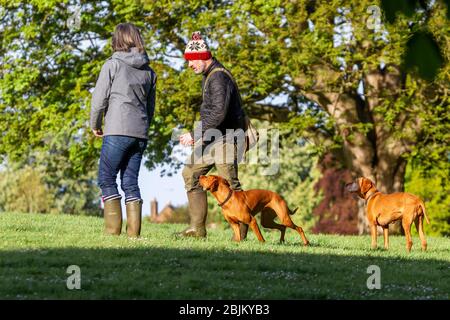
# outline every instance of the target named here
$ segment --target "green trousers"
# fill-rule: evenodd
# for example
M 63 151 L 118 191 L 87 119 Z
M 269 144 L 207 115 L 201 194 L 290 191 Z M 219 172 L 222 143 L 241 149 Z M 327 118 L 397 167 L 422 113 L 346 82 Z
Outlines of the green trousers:
M 199 184 L 199 178 L 201 175 L 205 175 L 215 166 L 218 172 L 218 175 L 226 179 L 233 190 L 242 190 L 240 182 L 238 178 L 238 172 L 237 149 L 236 145 L 232 143 L 217 142 L 206 146 L 194 146 L 194 149 L 183 169 L 182 174 L 185 184 L 185 188 L 187 192 L 196 191 L 202 191 L 202 188 Z

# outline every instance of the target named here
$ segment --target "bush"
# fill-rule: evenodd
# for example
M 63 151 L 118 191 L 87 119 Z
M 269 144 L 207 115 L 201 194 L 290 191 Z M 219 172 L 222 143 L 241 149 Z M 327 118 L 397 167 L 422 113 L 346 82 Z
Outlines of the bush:
M 427 170 L 420 166 L 412 164 L 408 165 L 405 178 L 405 191 L 419 196 L 425 203 L 427 214 L 430 220 L 430 226 L 425 221 L 425 231 L 427 235 L 450 236 L 450 185 L 448 173 L 448 163 L 444 163 L 442 168 L 437 167 Z
M 73 179 L 64 176 L 64 171 L 48 173 L 48 169 L 41 166 L 36 166 L 26 165 L 22 168 L 14 167 L 7 168 L 0 172 L 0 187 L 2 191 L 0 194 L 0 211 L 24 212 L 29 213 L 59 213 L 93 215 L 101 215 L 100 200 L 98 189 L 95 185 L 95 181 L 91 173 L 77 179 Z
M 25 212 L 32 213 L 47 213 L 51 211 L 51 206 L 54 195 L 48 187 L 43 182 L 43 173 L 30 167 L 26 167 L 17 171 L 13 171 L 7 170 L 0 173 L 0 187 L 2 191 L 0 195 L 0 209 L 3 211 Z

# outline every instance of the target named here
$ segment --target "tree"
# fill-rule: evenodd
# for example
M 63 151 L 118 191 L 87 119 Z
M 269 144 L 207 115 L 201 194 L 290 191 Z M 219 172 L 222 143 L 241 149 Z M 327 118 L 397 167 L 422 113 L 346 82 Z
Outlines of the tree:
M 241 89 L 247 111 L 252 117 L 280 123 L 293 130 L 292 134 L 313 141 L 319 149 L 333 152 L 336 158 L 356 175 L 366 176 L 374 180 L 381 192 L 403 191 L 406 164 L 409 158 L 414 158 L 429 166 L 448 160 L 449 120 L 448 96 L 449 52 L 447 8 L 443 1 L 430 2 L 427 6 L 413 8 L 413 15 L 398 14 L 390 24 L 367 9 L 373 5 L 381 6 L 380 1 L 314 1 L 310 0 L 200 1 L 196 0 L 156 1 L 114 0 L 98 2 L 76 0 L 62 3 L 50 0 L 15 3 L 3 0 L 0 15 L 1 24 L 0 115 L 0 153 L 12 161 L 28 156 L 30 150 L 48 150 L 54 137 L 62 134 L 68 139 L 62 149 L 68 150 L 69 159 L 78 175 L 94 165 L 100 142 L 94 141 L 87 126 L 90 93 L 102 64 L 111 53 L 109 42 L 114 26 L 119 22 L 132 21 L 142 28 L 152 64 L 159 76 L 157 99 L 158 105 L 151 130 L 146 165 L 150 168 L 167 161 L 175 143 L 170 140 L 172 128 L 182 125 L 188 127 L 192 125 L 201 100 L 200 79 L 182 68 L 182 53 L 192 31 L 200 30 L 207 35 L 215 55 L 234 74 Z M 436 43 L 445 62 L 432 81 L 423 80 L 414 70 L 404 68 L 404 59 L 410 38 L 425 29 Z M 66 23 L 76 5 L 81 6 L 80 27 L 73 28 Z M 360 205 L 360 233 L 366 229 L 363 209 Z
M 70 178 L 67 168 L 70 165 L 61 158 L 59 162 L 54 157 L 52 158 L 47 155 L 43 160 L 41 153 L 28 164 L 10 164 L 0 172 L 0 186 L 2 190 L 0 197 L 0 211 L 48 213 L 59 213 L 89 215 L 101 215 L 100 202 L 100 194 L 96 186 L 94 177 L 96 172 L 91 170 L 84 175 L 75 179 Z
M 26 167 L 19 172 L 3 171 L 0 175 L 0 184 L 2 191 L 0 198 L 0 209 L 3 211 L 7 211 L 37 213 L 46 213 L 50 212 L 51 206 L 52 195 L 50 191 L 42 181 L 42 173 L 30 167 Z

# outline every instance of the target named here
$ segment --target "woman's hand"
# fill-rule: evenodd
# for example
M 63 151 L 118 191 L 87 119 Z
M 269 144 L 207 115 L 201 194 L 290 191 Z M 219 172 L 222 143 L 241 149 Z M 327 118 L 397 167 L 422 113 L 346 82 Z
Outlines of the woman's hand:
M 185 146 L 189 146 L 194 144 L 194 139 L 192 137 L 191 133 L 184 133 L 186 134 L 181 135 L 179 141 L 180 139 L 180 143 Z
M 103 136 L 103 132 L 102 129 L 96 129 L 92 130 L 94 135 L 97 137 L 101 137 Z

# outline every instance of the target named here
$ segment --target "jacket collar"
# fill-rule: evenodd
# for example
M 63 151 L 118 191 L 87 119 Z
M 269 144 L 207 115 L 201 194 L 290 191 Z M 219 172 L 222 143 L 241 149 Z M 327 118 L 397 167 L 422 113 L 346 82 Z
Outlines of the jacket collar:
M 211 71 L 215 68 L 220 66 L 221 65 L 213 56 L 212 60 L 213 60 L 210 66 L 206 69 L 204 73 L 204 77 L 206 78 Z

